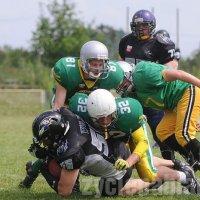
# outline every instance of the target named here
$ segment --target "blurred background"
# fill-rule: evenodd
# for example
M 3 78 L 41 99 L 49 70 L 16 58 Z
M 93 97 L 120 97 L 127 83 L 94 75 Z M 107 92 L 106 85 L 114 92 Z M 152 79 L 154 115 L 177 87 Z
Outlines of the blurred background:
M 200 27 L 198 23 L 200 16 L 199 8 L 200 2 L 196 0 L 185 1 L 179 0 L 122 0 L 103 0 L 99 1 L 93 0 L 28 0 L 28 4 L 26 0 L 9 0 L 5 1 L 1 0 L 0 15 L 0 25 L 1 29 L 0 36 L 0 88 L 44 89 L 49 92 L 53 84 L 50 74 L 51 68 L 57 60 L 64 56 L 79 56 L 79 50 L 83 43 L 89 40 L 98 40 L 106 44 L 109 49 L 111 59 L 118 59 L 118 47 L 119 41 L 125 34 L 130 33 L 130 29 L 129 24 L 134 13 L 141 9 L 146 9 L 153 12 L 157 20 L 157 30 L 161 29 L 165 29 L 169 32 L 172 39 L 181 51 L 181 57 L 180 68 L 200 77 Z

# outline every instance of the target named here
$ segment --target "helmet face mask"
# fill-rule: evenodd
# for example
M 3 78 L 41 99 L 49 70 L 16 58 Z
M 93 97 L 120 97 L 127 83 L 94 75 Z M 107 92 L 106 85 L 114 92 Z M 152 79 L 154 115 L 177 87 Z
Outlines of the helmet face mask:
M 109 127 L 112 123 L 116 121 L 117 117 L 117 116 L 116 112 L 117 114 L 116 110 L 115 112 L 105 117 L 92 118 L 92 121 L 99 127 L 105 128 Z
M 107 60 L 99 59 L 88 59 L 86 62 L 87 69 L 89 77 L 93 79 L 97 79 L 100 78 L 102 79 L 107 78 L 109 72 L 109 68 L 108 65 Z
M 144 10 L 139 10 L 133 15 L 132 22 L 130 24 L 131 29 L 134 36 L 139 40 L 145 40 L 150 38 L 154 33 L 156 25 L 156 20 L 154 16 L 150 11 Z
M 100 78 L 102 79 L 107 78 L 109 72 L 108 59 L 108 52 L 107 48 L 103 43 L 96 41 L 89 41 L 82 46 L 80 53 L 81 66 L 84 72 L 85 73 L 92 79 L 96 79 Z M 97 67 L 93 67 L 91 63 L 91 62 L 95 61 L 98 62 L 102 62 L 101 66 Z

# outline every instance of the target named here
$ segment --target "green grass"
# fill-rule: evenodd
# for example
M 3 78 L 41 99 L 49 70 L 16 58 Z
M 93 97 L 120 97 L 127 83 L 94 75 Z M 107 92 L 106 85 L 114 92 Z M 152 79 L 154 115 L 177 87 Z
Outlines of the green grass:
M 1 121 L 0 126 L 0 200 L 23 200 L 27 199 L 32 200 L 40 199 L 41 200 L 58 199 L 62 199 L 49 187 L 41 175 L 33 185 L 31 189 L 19 189 L 18 186 L 19 182 L 24 178 L 25 172 L 25 163 L 29 160 L 33 160 L 34 158 L 30 156 L 27 150 L 32 139 L 31 127 L 32 121 L 35 115 L 45 109 L 35 105 L 23 106 L 18 107 L 19 104 L 7 105 L 0 103 L 0 117 Z M 150 193 L 145 193 L 137 195 L 131 197 L 127 197 L 127 199 L 135 199 L 152 200 L 157 199 L 161 200 L 182 199 L 199 199 L 199 197 L 192 195 L 174 195 L 173 192 L 170 196 L 171 189 L 170 187 L 176 188 L 176 186 L 172 185 L 165 184 L 166 189 L 164 194 L 158 191 L 154 191 Z M 98 180 L 91 177 L 81 177 L 81 188 L 83 192 L 82 195 L 73 196 L 68 199 L 92 199 L 100 197 L 93 194 L 97 191 Z M 111 199 L 125 199 L 122 197 L 117 197 L 115 198 L 108 198 Z M 180 191 L 180 183 L 177 187 Z

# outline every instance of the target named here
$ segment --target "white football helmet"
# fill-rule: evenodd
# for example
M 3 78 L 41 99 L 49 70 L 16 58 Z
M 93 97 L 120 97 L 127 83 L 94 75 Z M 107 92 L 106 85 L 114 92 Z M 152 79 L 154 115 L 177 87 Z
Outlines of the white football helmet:
M 88 74 L 90 78 L 95 79 L 99 78 L 101 75 L 101 78 L 106 78 L 108 75 L 109 70 L 108 63 L 108 50 L 106 46 L 102 43 L 98 41 L 88 41 L 90 42 L 86 42 L 81 48 L 80 53 L 80 58 L 83 71 Z M 95 75 L 91 70 L 90 72 L 91 67 L 89 61 L 91 60 L 94 59 L 103 60 L 103 64 L 101 68 L 98 69 L 98 75 Z
M 104 89 L 97 89 L 90 93 L 89 97 L 88 95 L 87 105 L 87 109 L 89 114 L 92 118 L 97 120 L 98 119 L 102 117 L 106 117 L 116 112 L 117 109 L 115 99 L 111 92 L 108 91 Z

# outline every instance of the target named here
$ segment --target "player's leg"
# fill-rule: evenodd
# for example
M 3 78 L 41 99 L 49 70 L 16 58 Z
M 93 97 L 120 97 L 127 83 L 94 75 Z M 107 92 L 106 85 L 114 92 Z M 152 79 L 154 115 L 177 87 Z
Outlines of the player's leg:
M 160 142 L 158 138 L 157 139 L 156 130 L 157 126 L 161 120 L 164 114 L 164 112 L 163 111 L 159 111 L 151 108 L 144 107 L 143 110 L 144 110 L 144 114 L 147 118 L 147 121 L 151 129 L 152 134 L 155 141 L 159 144 Z
M 99 182 L 99 189 L 101 196 L 114 196 L 119 195 L 121 190 L 126 184 L 130 179 L 131 178 L 132 170 L 131 168 L 130 168 L 126 170 L 126 172 L 123 177 L 119 178 L 112 177 L 108 178 L 101 178 Z
M 196 87 L 192 86 L 187 89 L 179 102 L 177 106 L 177 120 L 175 134 L 176 139 L 179 144 L 189 152 L 191 153 L 194 158 L 197 162 L 200 162 L 200 143 L 196 138 L 197 125 L 200 112 L 200 89 Z
M 120 191 L 120 193 L 119 194 L 123 196 L 129 196 L 142 192 L 146 189 L 152 184 L 148 182 L 145 182 L 141 179 L 130 179 Z
M 39 174 L 44 161 L 41 159 L 39 159 L 35 161 L 34 162 L 30 161 L 26 163 L 26 175 L 23 181 L 20 182 L 19 187 L 24 188 L 30 188 L 32 185 L 34 181 L 35 181 Z
M 136 165 L 136 168 L 139 176 L 143 181 L 152 183 L 149 187 L 150 189 L 154 188 L 158 188 L 163 182 L 168 181 L 177 181 L 179 182 L 188 189 L 190 193 L 195 193 L 195 194 L 199 192 L 200 187 L 196 179 L 195 178 L 193 170 L 187 165 L 185 165 L 178 163 L 174 163 L 170 160 L 165 160 L 157 158 L 153 158 L 151 152 L 151 150 L 150 150 L 146 152 L 146 153 Z M 179 171 L 172 169 L 172 167 L 177 167 L 175 168 L 180 170 Z
M 173 134 L 174 135 L 175 130 L 176 118 L 176 114 L 171 111 L 168 111 L 166 110 L 164 115 L 162 119 L 158 125 L 156 130 L 156 134 L 161 144 L 160 146 L 163 147 L 161 153 L 162 151 L 162 157 L 165 159 L 171 160 L 175 159 L 174 153 L 175 149 L 175 147 L 174 145 L 170 145 L 170 138 Z M 168 142 L 169 139 L 169 144 Z

